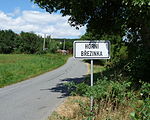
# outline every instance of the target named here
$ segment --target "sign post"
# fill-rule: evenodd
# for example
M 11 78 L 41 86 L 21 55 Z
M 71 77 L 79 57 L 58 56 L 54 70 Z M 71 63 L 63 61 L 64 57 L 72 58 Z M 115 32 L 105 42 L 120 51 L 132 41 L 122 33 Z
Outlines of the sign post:
M 91 60 L 91 88 L 93 85 L 93 60 Z M 90 105 L 91 110 L 90 108 L 91 112 L 93 109 L 93 96 L 91 96 Z
M 99 40 L 95 41 L 74 41 L 73 48 L 73 54 L 74 58 L 85 59 L 90 59 L 91 61 L 91 88 L 93 85 L 93 60 L 96 59 L 110 59 L 110 43 L 111 42 L 102 40 Z M 91 111 L 93 110 L 93 101 L 94 99 L 92 95 L 91 97 L 90 103 Z

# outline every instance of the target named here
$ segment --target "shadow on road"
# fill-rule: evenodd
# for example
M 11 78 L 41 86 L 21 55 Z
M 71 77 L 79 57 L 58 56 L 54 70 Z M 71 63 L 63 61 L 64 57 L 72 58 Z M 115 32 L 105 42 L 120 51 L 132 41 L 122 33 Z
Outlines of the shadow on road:
M 64 83 L 74 82 L 74 83 L 78 84 L 82 82 L 83 82 L 83 81 L 85 78 L 85 76 L 84 76 L 80 78 L 69 78 L 60 80 L 60 81 L 55 87 L 46 89 L 40 89 L 43 90 L 48 90 L 52 92 L 58 92 L 62 94 L 60 97 L 57 98 L 64 98 L 68 96 L 69 96 L 70 92 L 68 89 L 68 88 Z

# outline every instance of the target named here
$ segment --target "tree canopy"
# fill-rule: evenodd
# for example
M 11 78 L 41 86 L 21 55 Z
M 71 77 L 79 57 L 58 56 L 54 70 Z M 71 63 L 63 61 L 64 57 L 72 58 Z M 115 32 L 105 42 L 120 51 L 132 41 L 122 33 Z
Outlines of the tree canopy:
M 150 36 L 145 36 L 145 34 L 147 35 L 150 31 L 150 21 L 150 1 L 148 0 L 31 0 L 38 4 L 41 8 L 46 9 L 46 11 L 50 13 L 60 11 L 60 14 L 61 12 L 63 16 L 70 15 L 69 22 L 72 26 L 76 26 L 77 28 L 83 25 L 87 25 L 87 30 L 96 34 L 102 34 L 106 33 L 113 34 L 121 34 L 125 32 L 126 30 L 130 30 L 130 32 L 133 32 L 137 37 L 137 34 L 145 39 Z

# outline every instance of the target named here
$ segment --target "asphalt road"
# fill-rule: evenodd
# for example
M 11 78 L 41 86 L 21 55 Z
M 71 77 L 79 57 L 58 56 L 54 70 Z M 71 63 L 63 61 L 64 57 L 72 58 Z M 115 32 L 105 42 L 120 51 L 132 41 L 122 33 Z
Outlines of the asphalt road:
M 63 85 L 64 82 L 73 81 L 71 80 L 77 81 L 83 79 L 84 75 L 86 75 L 87 71 L 87 65 L 85 65 L 82 61 L 76 60 L 73 58 L 69 58 L 68 62 L 63 66 L 57 69 L 34 78 L 9 86 L 8 86 L 4 88 L 0 88 L 0 120 L 46 120 L 47 118 L 58 105 L 66 98 L 67 94 L 67 93 L 64 86 Z

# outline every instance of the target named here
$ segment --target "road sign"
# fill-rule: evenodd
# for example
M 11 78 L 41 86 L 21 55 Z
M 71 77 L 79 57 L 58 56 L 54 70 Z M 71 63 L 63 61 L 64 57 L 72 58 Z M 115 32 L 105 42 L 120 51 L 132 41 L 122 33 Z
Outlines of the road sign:
M 73 54 L 74 58 L 89 59 L 91 59 L 91 88 L 93 85 L 93 59 L 110 59 L 110 42 L 108 41 L 101 40 L 99 41 L 74 41 L 73 48 Z M 93 101 L 94 99 L 92 95 L 91 97 L 91 101 L 90 99 L 91 107 L 91 112 L 93 109 Z
M 110 43 L 109 41 L 105 41 L 101 40 L 102 41 L 74 41 L 74 44 L 73 49 L 74 47 L 73 54 L 74 58 L 89 59 L 110 59 Z

